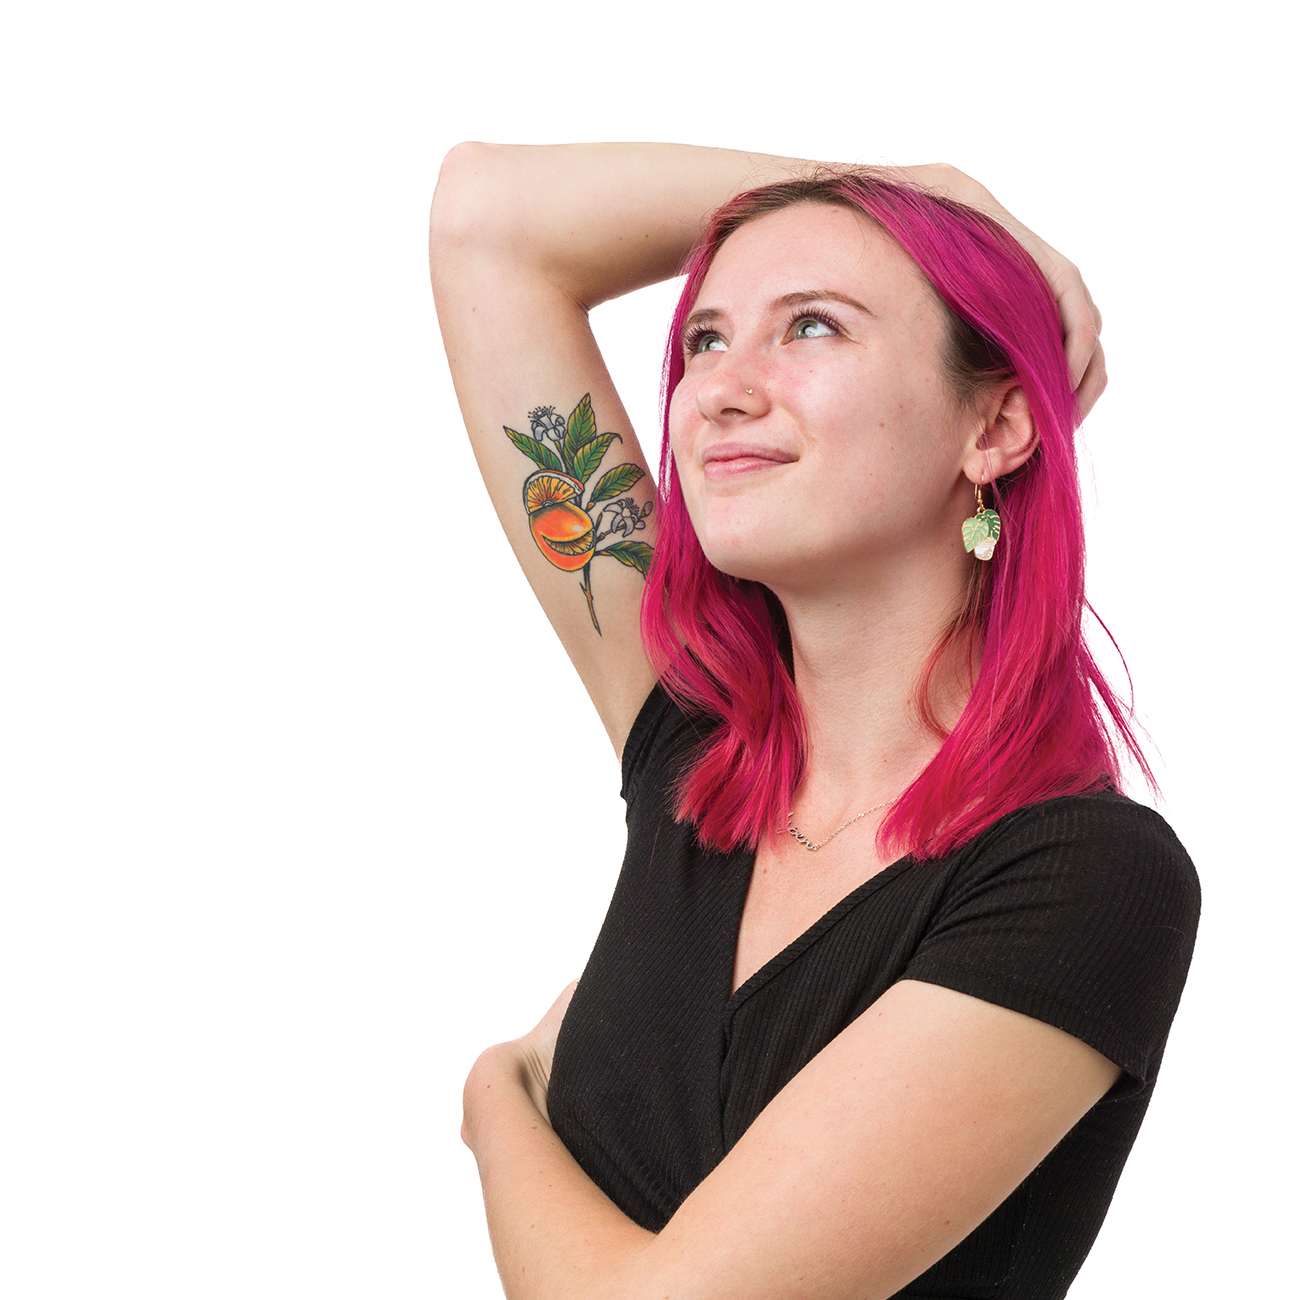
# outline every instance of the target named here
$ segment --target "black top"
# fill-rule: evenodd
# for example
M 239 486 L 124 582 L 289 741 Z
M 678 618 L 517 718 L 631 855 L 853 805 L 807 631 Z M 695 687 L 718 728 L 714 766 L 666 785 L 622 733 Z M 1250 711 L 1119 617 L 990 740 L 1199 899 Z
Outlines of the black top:
M 548 1101 L 555 1130 L 593 1181 L 637 1224 L 657 1232 L 790 1078 L 896 981 L 906 978 L 944 986 L 1037 1018 L 1082 1039 L 1125 1070 L 1120 1079 L 987 1220 L 897 1296 L 1011 1300 L 1052 1300 L 1065 1294 L 1096 1236 L 1146 1108 L 1189 964 L 1199 913 L 1199 887 L 1193 864 L 1159 815 L 1114 793 L 1058 798 L 1004 817 L 948 858 L 922 863 L 902 858 L 859 886 L 732 994 L 735 948 L 754 856 L 750 849 L 724 854 L 702 850 L 690 826 L 671 817 L 672 783 L 709 724 L 686 718 L 656 687 L 633 725 L 622 760 L 629 835 L 625 861 L 606 919 L 558 1036 Z

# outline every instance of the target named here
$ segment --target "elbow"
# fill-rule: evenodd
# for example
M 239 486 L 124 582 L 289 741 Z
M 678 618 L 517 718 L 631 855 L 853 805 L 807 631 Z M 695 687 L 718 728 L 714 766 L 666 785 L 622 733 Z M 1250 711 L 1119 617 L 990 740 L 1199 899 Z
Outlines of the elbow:
M 439 266 L 451 257 L 506 241 L 512 224 L 509 156 L 513 151 L 512 147 L 468 141 L 456 145 L 443 160 L 433 198 L 430 216 L 430 259 L 436 280 Z

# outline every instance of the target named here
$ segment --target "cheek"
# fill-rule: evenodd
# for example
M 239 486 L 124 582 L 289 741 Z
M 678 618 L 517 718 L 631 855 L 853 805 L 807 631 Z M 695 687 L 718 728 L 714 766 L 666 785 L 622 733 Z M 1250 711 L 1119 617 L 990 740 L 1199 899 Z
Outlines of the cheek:
M 669 448 L 674 462 L 678 468 L 678 479 L 682 486 L 688 508 L 692 503 L 692 488 L 689 474 L 683 472 L 681 466 L 690 466 L 692 451 L 698 433 L 698 420 L 690 418 L 695 411 L 694 400 L 683 383 L 678 385 L 669 401 L 667 425 Z
M 690 393 L 687 381 L 683 379 L 674 390 L 669 400 L 667 424 L 670 444 L 675 453 L 687 432 L 687 427 L 690 423 L 689 416 L 695 409 L 694 400 Z

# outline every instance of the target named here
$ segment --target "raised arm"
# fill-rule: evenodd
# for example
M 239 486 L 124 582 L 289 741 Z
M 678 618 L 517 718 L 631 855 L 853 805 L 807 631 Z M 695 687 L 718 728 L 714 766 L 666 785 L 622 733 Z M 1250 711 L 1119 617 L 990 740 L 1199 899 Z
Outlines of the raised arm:
M 639 600 L 656 532 L 647 462 L 595 344 L 586 316 L 596 304 L 675 274 L 710 211 L 741 189 L 794 175 L 800 160 L 673 145 L 502 146 L 470 143 L 457 146 L 444 162 L 431 214 L 431 265 L 435 300 L 457 396 L 495 509 L 527 577 L 583 681 L 618 752 L 654 680 L 639 638 Z
M 710 211 L 741 190 L 802 174 L 814 164 L 802 159 L 659 143 L 516 146 L 467 143 L 455 147 L 443 164 L 431 218 L 431 266 L 435 300 L 457 395 L 490 496 L 526 576 L 583 680 L 618 752 L 654 679 L 638 638 L 638 603 L 655 536 L 647 463 L 592 336 L 586 314 L 599 303 L 676 274 Z M 899 172 L 989 212 L 1009 227 L 1033 254 L 1056 289 L 1065 324 L 1072 373 L 1085 411 L 1106 383 L 1096 335 L 1101 324 L 1076 268 L 1008 215 L 984 188 L 949 165 L 933 164 Z

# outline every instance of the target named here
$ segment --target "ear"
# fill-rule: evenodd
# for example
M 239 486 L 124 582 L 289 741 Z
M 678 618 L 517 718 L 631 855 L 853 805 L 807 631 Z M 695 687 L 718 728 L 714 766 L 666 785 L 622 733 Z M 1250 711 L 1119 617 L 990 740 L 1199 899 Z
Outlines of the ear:
M 983 484 L 1011 473 L 1027 461 L 1038 445 L 1038 434 L 1023 390 L 1015 380 L 1008 380 L 988 391 L 978 402 L 963 467 L 966 476 L 972 483 Z

